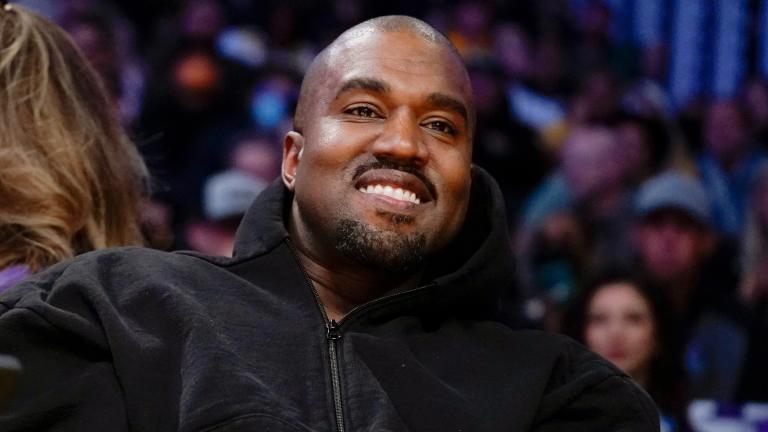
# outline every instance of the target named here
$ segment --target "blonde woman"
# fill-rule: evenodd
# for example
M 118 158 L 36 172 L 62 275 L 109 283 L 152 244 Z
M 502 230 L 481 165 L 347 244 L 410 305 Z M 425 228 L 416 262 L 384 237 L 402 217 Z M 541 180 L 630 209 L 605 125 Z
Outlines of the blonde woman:
M 137 150 L 117 122 L 116 111 L 99 78 L 64 31 L 44 18 L 22 7 L 2 0 L 0 4 L 0 290 L 39 270 L 72 256 L 95 249 L 121 245 L 142 244 L 142 238 L 137 216 L 144 193 L 147 176 L 146 168 Z

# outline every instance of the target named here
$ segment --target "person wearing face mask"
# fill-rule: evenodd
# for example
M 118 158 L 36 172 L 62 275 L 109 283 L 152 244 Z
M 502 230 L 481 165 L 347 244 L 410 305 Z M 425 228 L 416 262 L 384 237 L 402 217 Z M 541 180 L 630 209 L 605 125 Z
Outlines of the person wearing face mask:
M 514 280 L 501 193 L 492 177 L 471 164 L 474 112 L 468 74 L 454 47 L 430 25 L 410 17 L 390 16 L 366 21 L 346 31 L 317 56 L 304 78 L 292 130 L 284 136 L 282 174 L 256 198 L 239 228 L 232 258 L 134 248 L 95 253 L 54 267 L 0 297 L 0 346 L 11 347 L 30 373 L 0 421 L 2 431 L 54 429 L 64 430 L 353 431 L 537 431 L 592 430 L 657 431 L 658 415 L 649 397 L 623 373 L 569 338 L 537 332 L 516 332 L 497 320 L 498 292 Z

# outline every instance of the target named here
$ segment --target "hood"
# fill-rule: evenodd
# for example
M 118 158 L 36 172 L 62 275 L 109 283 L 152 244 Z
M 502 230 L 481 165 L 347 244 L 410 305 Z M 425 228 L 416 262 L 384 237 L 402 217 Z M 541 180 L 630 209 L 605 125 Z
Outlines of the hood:
M 442 252 L 428 260 L 423 282 L 426 287 L 408 298 L 406 308 L 426 308 L 432 313 L 443 311 L 453 316 L 491 316 L 497 308 L 499 293 L 513 284 L 514 268 L 502 195 L 495 180 L 481 167 L 472 166 L 472 185 L 467 215 L 464 225 L 456 237 Z M 246 214 L 237 232 L 234 253 L 234 258 L 239 261 L 263 254 L 276 247 L 288 238 L 286 219 L 292 200 L 292 195 L 279 178 L 258 196 Z M 382 307 L 379 313 L 386 313 L 388 307 Z M 397 306 L 401 312 L 403 305 Z

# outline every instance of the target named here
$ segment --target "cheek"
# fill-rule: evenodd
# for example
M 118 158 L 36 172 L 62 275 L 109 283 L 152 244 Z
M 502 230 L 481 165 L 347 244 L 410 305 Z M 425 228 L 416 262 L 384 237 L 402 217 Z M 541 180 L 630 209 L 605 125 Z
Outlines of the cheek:
M 631 350 L 635 354 L 637 362 L 647 362 L 653 355 L 656 348 L 655 335 L 652 326 L 648 323 L 641 323 L 643 324 L 632 325 L 626 335 L 626 339 Z
M 471 163 L 469 159 L 469 155 L 458 150 L 447 152 L 443 149 L 432 150 L 432 154 L 442 155 L 438 158 L 433 158 L 434 166 L 434 172 L 433 179 L 439 179 L 440 183 L 438 186 L 442 189 L 444 210 L 456 220 L 462 220 L 468 204 L 468 200 L 471 187 Z
M 679 241 L 677 244 L 678 245 L 675 249 L 676 257 L 681 264 L 687 266 L 695 266 L 697 259 L 697 252 L 696 254 L 697 246 L 695 240 L 683 237 Z
M 588 347 L 599 354 L 603 354 L 608 343 L 608 335 L 604 326 L 594 324 L 590 324 L 586 326 L 585 335 L 585 342 Z

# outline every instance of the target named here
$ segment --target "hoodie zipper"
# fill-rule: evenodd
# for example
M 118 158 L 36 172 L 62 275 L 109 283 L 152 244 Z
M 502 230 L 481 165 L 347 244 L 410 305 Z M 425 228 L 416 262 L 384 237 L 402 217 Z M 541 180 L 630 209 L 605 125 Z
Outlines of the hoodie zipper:
M 300 261 L 297 253 L 290 239 L 286 239 L 286 243 L 303 275 L 305 281 L 312 293 L 322 316 L 326 332 L 326 339 L 328 351 L 328 359 L 330 367 L 334 410 L 337 432 L 345 432 L 343 401 L 341 393 L 341 368 L 338 356 L 338 350 L 342 335 L 339 329 L 338 323 L 334 320 L 330 320 L 320 297 L 309 276 Z
M 286 243 L 302 273 L 306 282 L 314 297 L 323 319 L 326 332 L 326 340 L 328 345 L 329 361 L 330 366 L 333 398 L 337 432 L 345 432 L 343 400 L 341 393 L 341 367 L 338 352 L 342 337 L 341 327 L 365 311 L 394 297 L 403 297 L 423 291 L 435 285 L 433 283 L 411 290 L 395 293 L 378 298 L 354 308 L 342 318 L 339 322 L 329 319 L 319 294 L 306 271 L 302 266 L 296 251 L 290 239 L 286 239 Z
M 345 428 L 344 426 L 343 403 L 341 395 L 340 366 L 337 351 L 341 338 L 341 333 L 335 320 L 331 320 L 327 325 L 326 338 L 328 342 L 328 348 L 330 364 L 335 412 L 337 428 L 338 432 L 344 432 Z

